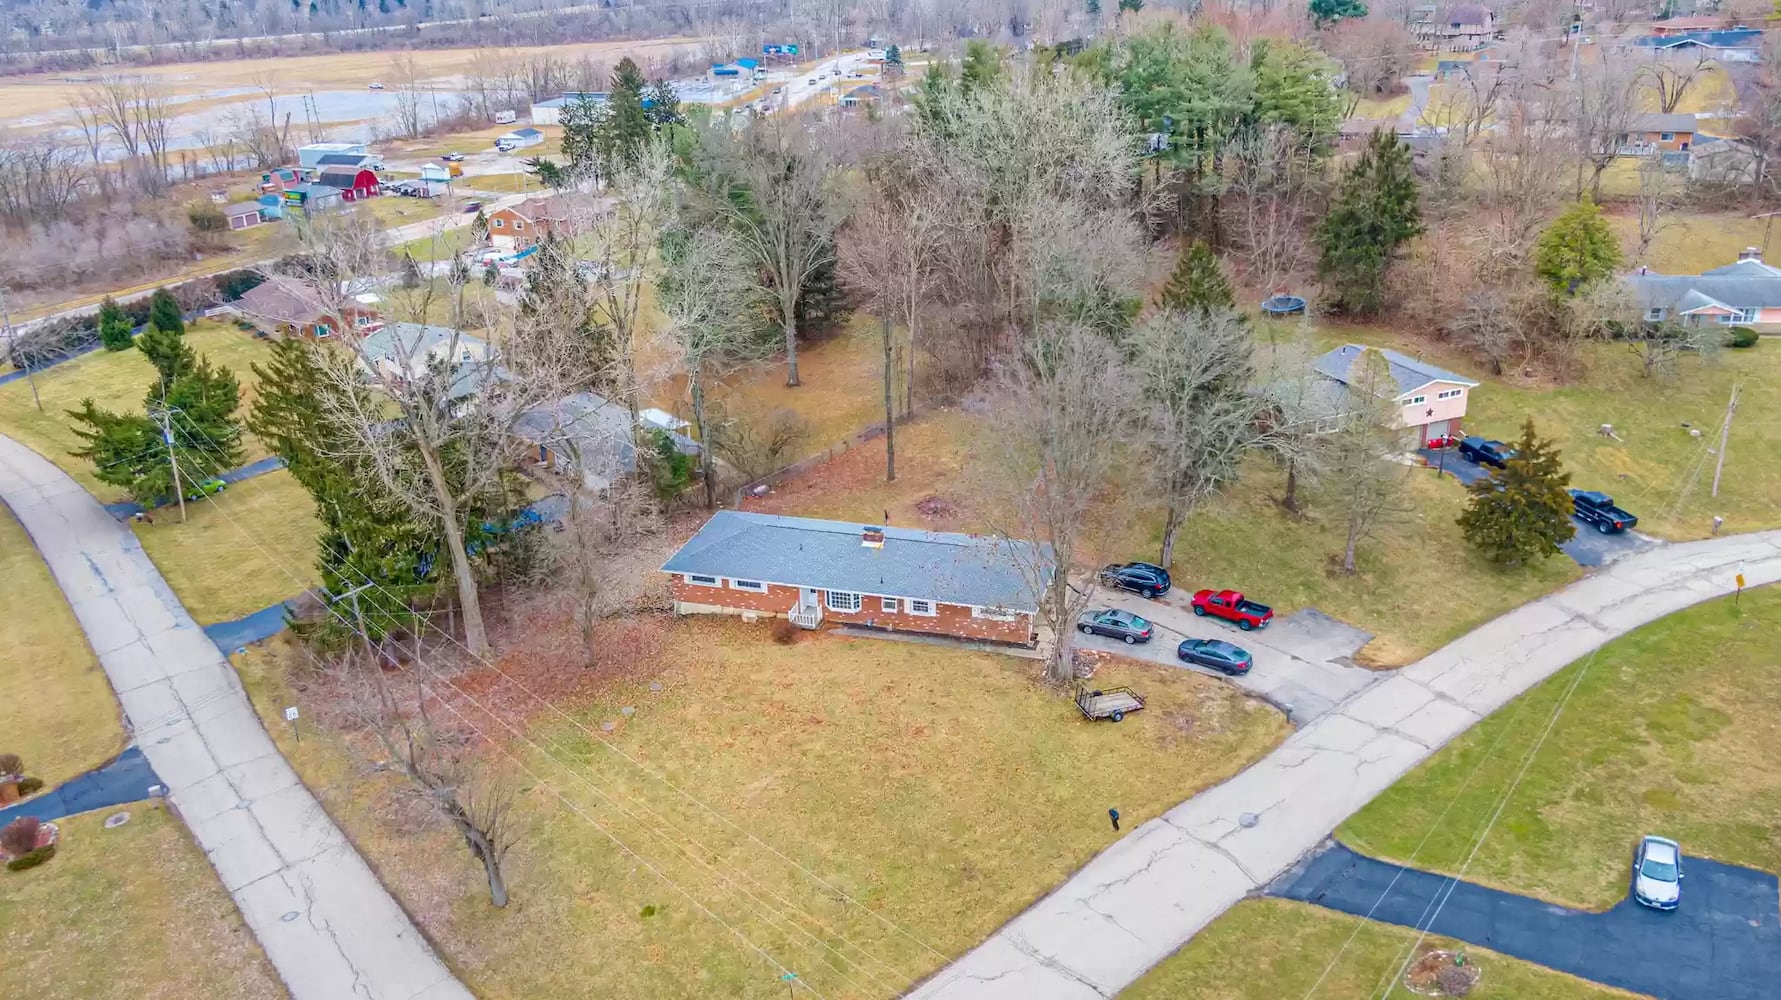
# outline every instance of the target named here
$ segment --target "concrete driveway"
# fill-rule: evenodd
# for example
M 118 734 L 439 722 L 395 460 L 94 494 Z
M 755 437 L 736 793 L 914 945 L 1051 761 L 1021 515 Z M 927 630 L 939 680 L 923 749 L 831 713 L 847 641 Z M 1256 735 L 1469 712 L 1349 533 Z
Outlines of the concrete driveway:
M 1372 636 L 1311 609 L 1276 618 L 1266 629 L 1248 633 L 1219 620 L 1194 616 L 1190 609 L 1190 592 L 1177 588 L 1158 600 L 1149 600 L 1127 592 L 1097 588 L 1090 609 L 1118 607 L 1153 621 L 1158 628 L 1151 642 L 1132 646 L 1101 636 L 1076 635 L 1077 647 L 1100 649 L 1223 678 L 1223 673 L 1179 660 L 1175 651 L 1182 638 L 1220 638 L 1251 651 L 1255 664 L 1247 675 L 1227 679 L 1281 709 L 1298 726 L 1324 714 L 1351 695 L 1378 681 L 1384 675 L 1352 665 L 1352 656 Z
M 1604 535 L 1597 531 L 1593 525 L 1573 517 L 1572 522 L 1576 530 L 1572 538 L 1559 546 L 1562 551 L 1580 565 L 1586 567 L 1600 567 L 1622 557 L 1651 548 L 1662 543 L 1657 539 L 1631 531 Z M 1420 449 L 1419 453 L 1429 462 L 1430 466 L 1466 485 L 1486 477 L 1488 468 L 1461 458 L 1455 450 Z
M 1670 1000 L 1753 1000 L 1775 996 L 1781 979 L 1781 911 L 1777 904 L 1777 877 L 1766 872 L 1685 857 L 1682 904 L 1666 914 L 1625 899 L 1603 914 L 1586 912 L 1368 858 L 1333 842 L 1288 870 L 1266 889 L 1266 893 L 1462 940 L 1599 983 Z

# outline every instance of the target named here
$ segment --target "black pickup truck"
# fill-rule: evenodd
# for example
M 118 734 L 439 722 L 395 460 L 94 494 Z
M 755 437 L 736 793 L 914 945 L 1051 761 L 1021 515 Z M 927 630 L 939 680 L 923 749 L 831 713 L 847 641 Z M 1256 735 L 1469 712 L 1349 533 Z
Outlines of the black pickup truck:
M 1461 458 L 1479 465 L 1489 465 L 1505 469 L 1507 461 L 1515 457 L 1516 451 L 1503 441 L 1472 436 L 1463 439 L 1459 445 L 1459 453 Z
M 1632 528 L 1637 523 L 1638 517 L 1615 505 L 1612 497 L 1601 492 L 1570 489 L 1569 493 L 1573 500 L 1574 515 L 1579 519 L 1594 526 L 1599 533 L 1606 534 L 1618 533 Z

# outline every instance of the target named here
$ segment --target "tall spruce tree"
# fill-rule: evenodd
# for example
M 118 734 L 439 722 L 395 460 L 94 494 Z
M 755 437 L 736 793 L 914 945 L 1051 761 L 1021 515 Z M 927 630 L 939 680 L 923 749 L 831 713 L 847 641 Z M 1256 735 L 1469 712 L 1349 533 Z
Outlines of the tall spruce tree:
M 196 354 L 179 333 L 159 327 L 152 322 L 135 341 L 136 348 L 147 359 L 157 372 L 157 382 L 150 390 L 150 397 L 157 396 L 168 389 L 178 377 L 193 367 L 197 360 Z
M 1319 275 L 1327 289 L 1334 290 L 1332 304 L 1344 312 L 1364 314 L 1377 310 L 1383 301 L 1386 274 L 1401 244 L 1423 232 L 1410 150 L 1390 132 L 1375 129 L 1360 157 L 1344 172 L 1334 201 L 1316 229 L 1320 248 Z
M 91 397 L 83 400 L 80 409 L 68 411 L 75 433 L 85 444 L 70 454 L 92 460 L 98 480 L 125 488 L 135 500 L 146 503 L 170 499 L 174 492 L 173 465 L 177 465 L 183 486 L 218 474 L 241 464 L 240 432 L 234 415 L 239 406 L 239 384 L 233 373 L 193 354 L 178 336 L 152 327 L 143 338 L 161 346 L 153 353 L 144 351 L 157 366 L 157 376 L 145 393 L 143 414 L 121 413 L 99 408 Z
M 644 109 L 648 120 L 656 128 L 681 124 L 685 121 L 677 92 L 669 82 L 663 79 L 656 79 L 643 94 Z
M 1161 305 L 1187 313 L 1209 314 L 1215 312 L 1237 312 L 1231 286 L 1219 265 L 1216 255 L 1204 241 L 1196 239 L 1182 251 L 1161 296 Z
M 1539 438 L 1531 417 L 1525 422 L 1515 455 L 1500 469 L 1490 469 L 1487 476 L 1468 485 L 1470 499 L 1458 522 L 1467 540 L 1494 562 L 1504 565 L 1516 565 L 1560 554 L 1559 544 L 1573 537 L 1572 502 L 1567 489 L 1570 477 L 1561 465 L 1558 452 L 1550 440 Z
M 170 291 L 163 287 L 156 290 L 151 297 L 148 322 L 160 329 L 182 335 L 186 332 L 186 327 L 180 306 Z
M 1556 293 L 1567 294 L 1610 277 L 1621 267 L 1622 257 L 1618 239 L 1593 201 L 1586 197 L 1571 205 L 1551 222 L 1538 238 L 1535 252 L 1536 272 Z
M 132 338 L 132 323 L 123 308 L 111 296 L 107 296 L 101 301 L 97 322 L 97 329 L 102 344 L 107 350 L 114 351 L 124 350 L 131 346 Z
M 601 171 L 608 176 L 620 165 L 634 165 L 653 131 L 651 119 L 643 104 L 647 84 L 643 75 L 633 60 L 627 57 L 620 61 L 613 75 L 603 116 L 595 130 L 594 144 Z

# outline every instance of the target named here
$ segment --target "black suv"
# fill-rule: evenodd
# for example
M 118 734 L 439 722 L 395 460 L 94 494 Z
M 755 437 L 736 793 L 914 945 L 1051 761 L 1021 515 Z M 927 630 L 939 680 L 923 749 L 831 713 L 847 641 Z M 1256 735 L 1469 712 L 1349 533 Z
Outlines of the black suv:
M 1153 598 L 1168 592 L 1171 586 L 1171 579 L 1167 570 L 1157 565 L 1140 562 L 1132 562 L 1127 564 L 1106 566 L 1100 572 L 1100 581 L 1103 586 L 1136 592 L 1147 598 Z
M 1477 437 L 1467 437 L 1460 443 L 1459 450 L 1460 457 L 1476 464 L 1493 466 L 1504 469 L 1507 461 L 1515 457 L 1517 452 L 1502 441 Z

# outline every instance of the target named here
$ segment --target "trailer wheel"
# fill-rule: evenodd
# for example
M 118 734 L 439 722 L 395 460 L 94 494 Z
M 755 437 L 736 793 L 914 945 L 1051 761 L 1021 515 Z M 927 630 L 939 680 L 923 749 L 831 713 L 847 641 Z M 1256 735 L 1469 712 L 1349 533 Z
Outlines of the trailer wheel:
M 1112 722 L 1117 723 L 1122 722 L 1125 715 L 1124 710 L 1116 710 L 1111 713 L 1110 718 Z

